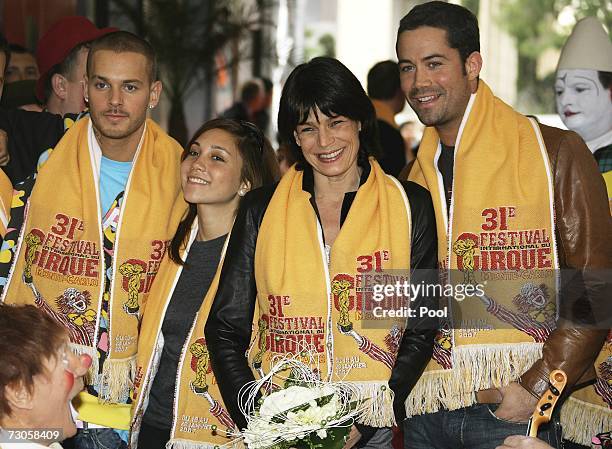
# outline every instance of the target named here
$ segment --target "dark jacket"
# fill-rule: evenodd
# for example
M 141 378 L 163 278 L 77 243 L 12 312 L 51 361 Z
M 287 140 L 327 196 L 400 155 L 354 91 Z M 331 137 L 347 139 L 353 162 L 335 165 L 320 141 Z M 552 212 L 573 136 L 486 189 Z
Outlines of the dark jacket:
M 10 160 L 6 167 L 1 167 L 14 185 L 15 185 L 37 171 L 37 162 L 42 153 L 55 146 L 64 134 L 64 121 L 61 116 L 44 112 L 32 112 L 19 109 L 6 109 L 0 108 L 0 128 L 7 133 Z
M 240 207 L 228 246 L 217 293 L 205 329 L 205 336 L 210 352 L 212 365 L 225 404 L 235 423 L 242 429 L 247 425 L 240 411 L 237 394 L 243 386 L 254 378 L 245 356 L 251 340 L 252 321 L 256 302 L 257 288 L 254 275 L 254 257 L 259 228 L 276 186 L 258 189 L 246 195 Z M 394 409 L 400 413 L 404 413 L 404 401 L 422 373 L 432 354 L 436 323 L 414 322 L 409 323 L 402 340 L 390 381 L 396 394 Z M 411 248 L 411 271 L 418 269 L 435 269 L 437 265 L 437 241 L 433 205 L 428 191 L 412 182 L 403 183 L 410 204 L 412 223 Z M 314 184 L 312 170 L 308 169 L 304 171 L 303 189 L 311 193 L 311 202 L 318 215 L 314 198 Z M 350 192 L 345 194 L 341 212 L 341 226 L 346 218 L 357 192 Z M 370 170 L 368 166 L 362 171 L 361 184 L 367 179 Z M 425 273 L 420 271 L 416 275 Z

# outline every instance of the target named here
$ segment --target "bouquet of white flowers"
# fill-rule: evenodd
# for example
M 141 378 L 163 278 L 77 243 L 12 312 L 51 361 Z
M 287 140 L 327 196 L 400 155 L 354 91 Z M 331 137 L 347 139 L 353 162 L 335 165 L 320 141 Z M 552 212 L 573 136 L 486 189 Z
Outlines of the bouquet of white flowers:
M 350 384 L 342 382 L 324 382 L 306 365 L 294 359 L 288 358 L 282 360 L 275 365 L 267 376 L 248 385 L 241 393 L 241 397 L 246 398 L 246 409 L 256 411 L 246 414 L 248 424 L 243 433 L 243 438 L 249 449 L 341 449 L 350 431 L 352 425 L 363 409 L 363 401 L 350 401 L 356 396 L 356 392 Z M 282 388 L 272 382 L 272 377 L 283 378 L 282 371 L 289 371 Z M 253 407 L 255 398 L 260 391 L 268 392 L 258 400 L 259 407 Z

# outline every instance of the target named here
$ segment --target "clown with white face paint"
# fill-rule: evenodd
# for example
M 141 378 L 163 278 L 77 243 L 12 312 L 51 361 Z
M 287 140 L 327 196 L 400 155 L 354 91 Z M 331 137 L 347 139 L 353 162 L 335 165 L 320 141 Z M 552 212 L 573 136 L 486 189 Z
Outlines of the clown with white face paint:
M 610 208 L 612 212 L 612 42 L 600 22 L 593 16 L 578 21 L 562 50 L 557 69 L 555 87 L 557 112 L 566 126 L 581 136 L 593 154 L 606 184 Z M 606 343 L 594 363 L 597 378 L 595 384 L 575 391 L 565 402 L 561 411 L 561 421 L 564 431 L 564 438 L 581 444 L 588 444 L 595 435 L 610 428 L 611 419 L 610 410 L 612 406 L 612 378 L 610 374 L 610 351 L 612 347 L 612 334 L 609 334 Z
M 562 51 L 557 70 L 555 85 L 557 111 L 566 126 L 580 135 L 585 141 L 597 160 L 601 173 L 612 171 L 612 44 L 608 35 L 595 17 L 589 17 L 578 22 Z M 611 190 L 611 180 L 607 180 L 608 190 Z

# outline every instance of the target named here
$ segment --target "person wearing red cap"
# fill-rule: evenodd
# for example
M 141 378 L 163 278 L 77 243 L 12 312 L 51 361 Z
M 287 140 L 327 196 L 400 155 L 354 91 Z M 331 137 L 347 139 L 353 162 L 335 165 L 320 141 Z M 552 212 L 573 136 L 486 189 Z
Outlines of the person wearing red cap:
M 63 18 L 54 24 L 40 39 L 38 43 L 36 56 L 40 74 L 36 88 L 37 98 L 46 105 L 46 110 L 54 114 L 64 115 L 68 113 L 78 114 L 85 109 L 83 85 L 86 68 L 86 62 L 89 49 L 89 43 L 97 38 L 117 30 L 116 28 L 105 28 L 99 29 L 90 21 L 86 18 L 81 16 L 72 16 Z

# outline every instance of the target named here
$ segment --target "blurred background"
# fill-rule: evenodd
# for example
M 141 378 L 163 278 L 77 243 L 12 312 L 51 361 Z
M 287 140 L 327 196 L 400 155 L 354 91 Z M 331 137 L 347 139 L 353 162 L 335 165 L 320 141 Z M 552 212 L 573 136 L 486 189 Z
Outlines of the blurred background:
M 336 57 L 351 69 L 364 85 L 368 70 L 377 62 L 395 58 L 395 45 L 397 26 L 402 16 L 421 1 L 407 0 L 53 0 L 0 0 L 0 28 L 10 42 L 35 51 L 38 38 L 59 18 L 71 15 L 85 15 L 99 27 L 113 26 L 133 32 L 148 39 L 157 51 L 164 88 L 162 105 L 154 110 L 153 117 L 172 135 L 182 143 L 207 119 L 215 117 L 239 100 L 241 85 L 255 77 L 272 80 L 273 87 L 268 135 L 274 138 L 277 106 L 283 82 L 295 66 L 316 56 L 324 55 Z M 455 0 L 474 12 L 479 18 L 484 66 L 481 75 L 497 95 L 523 113 L 536 115 L 545 123 L 563 126 L 554 109 L 553 80 L 560 49 L 576 21 L 585 16 L 597 16 L 609 31 L 612 24 L 612 0 Z M 417 140 L 420 124 L 407 105 L 396 118 L 398 124 L 413 120 Z

